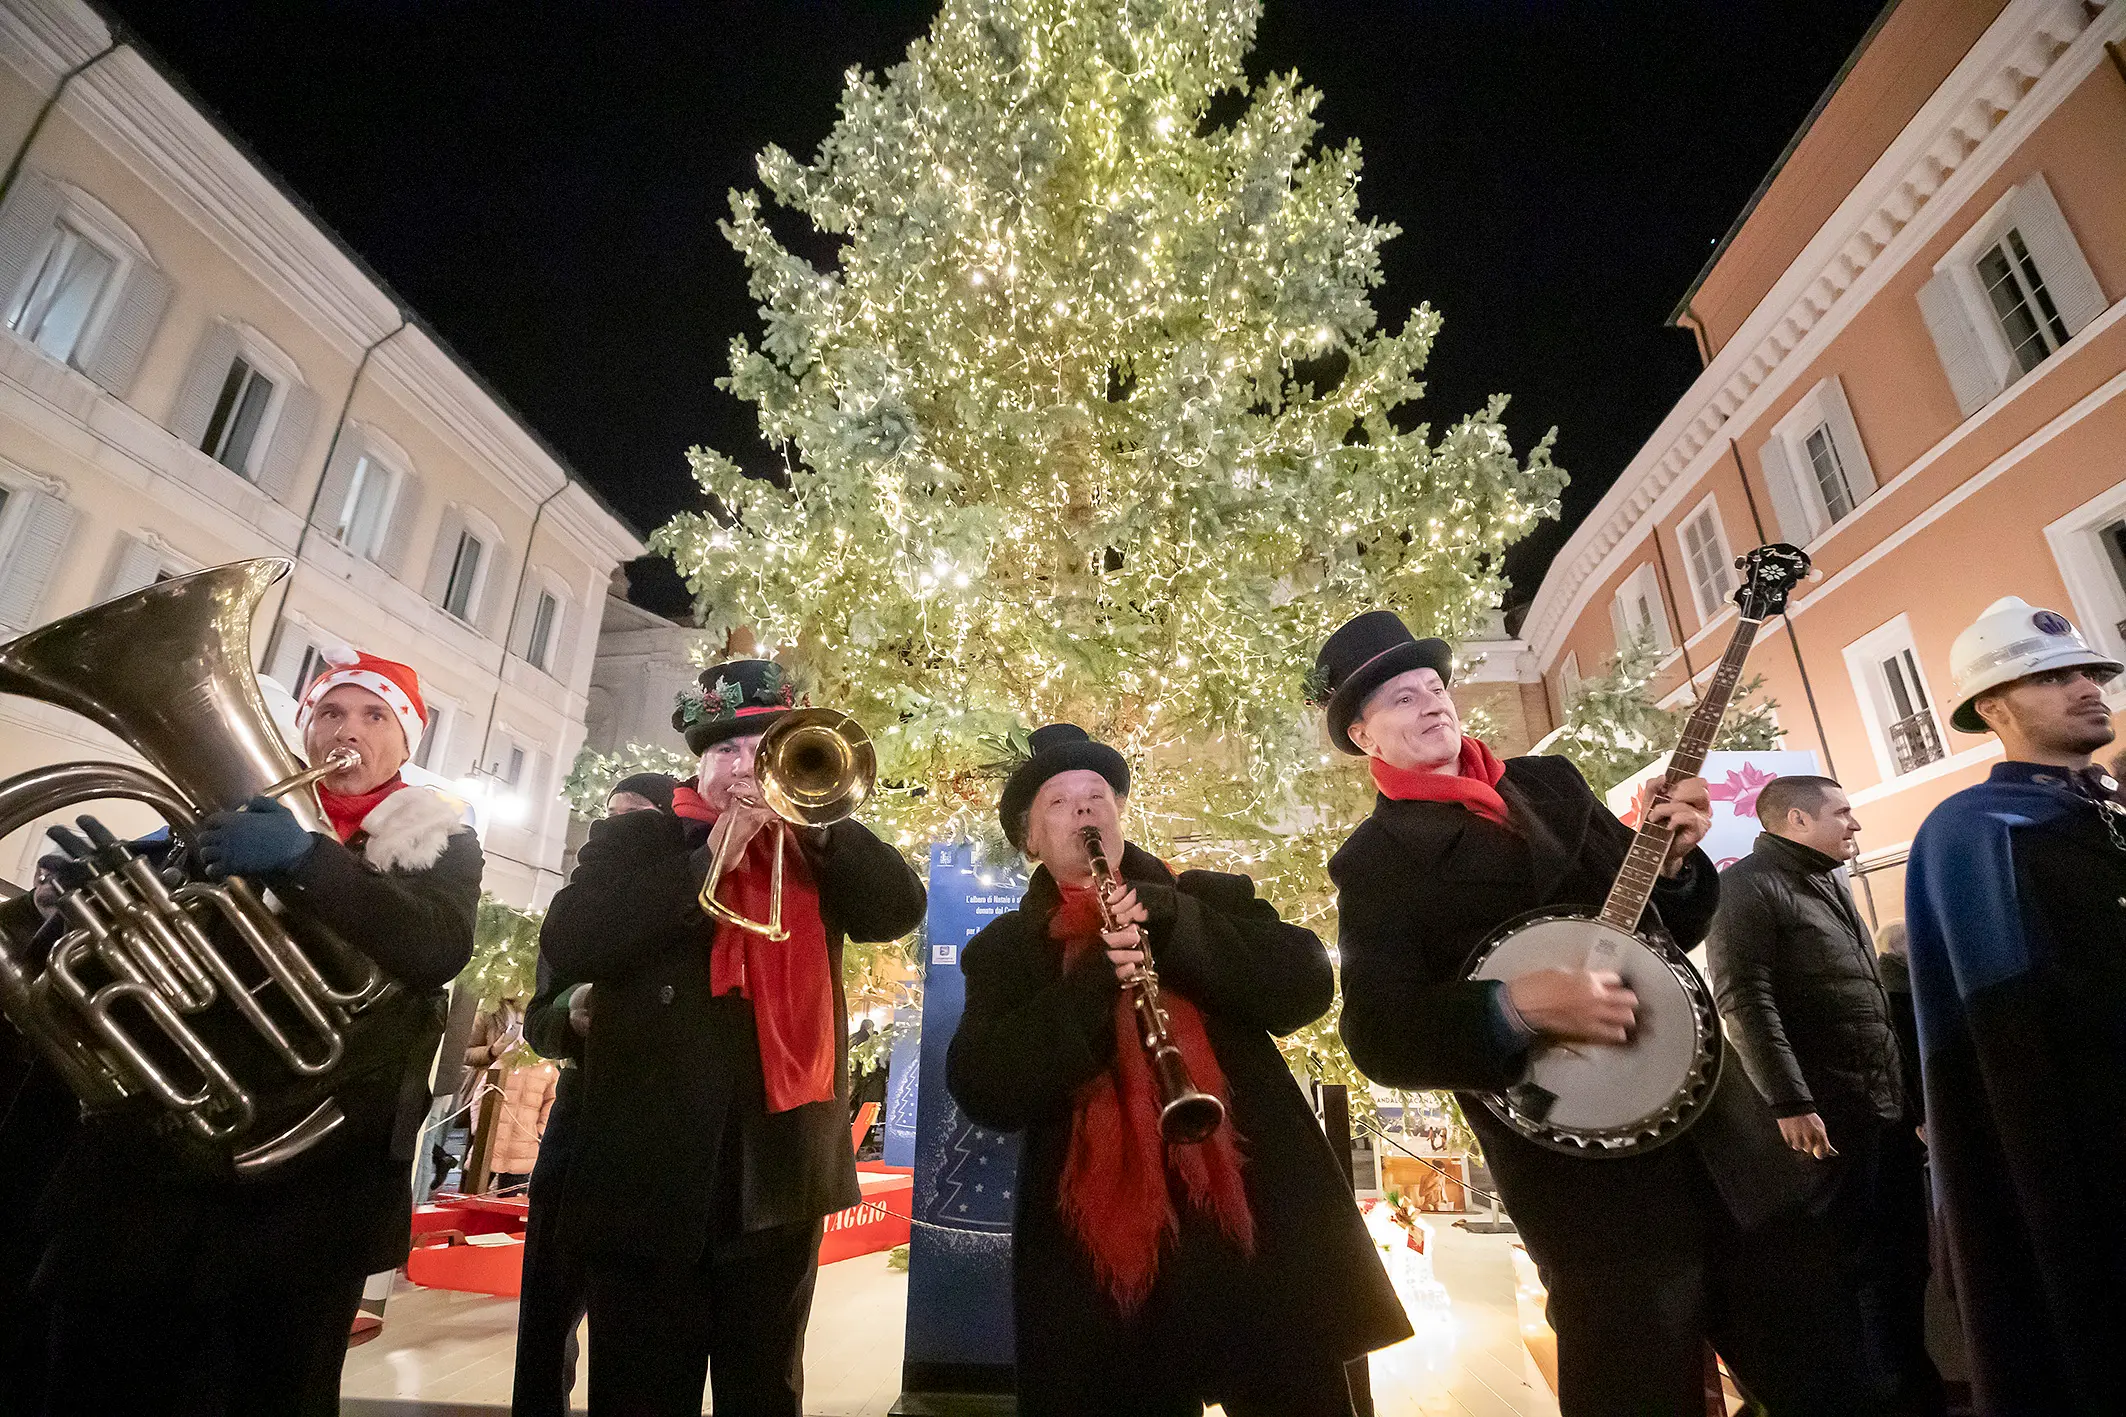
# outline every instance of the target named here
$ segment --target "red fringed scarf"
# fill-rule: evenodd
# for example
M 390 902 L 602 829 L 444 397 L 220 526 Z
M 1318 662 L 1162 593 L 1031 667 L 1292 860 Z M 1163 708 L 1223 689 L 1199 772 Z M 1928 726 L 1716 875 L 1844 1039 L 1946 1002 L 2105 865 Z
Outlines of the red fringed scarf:
M 1179 1179 L 1192 1205 L 1210 1217 L 1243 1255 L 1254 1254 L 1254 1224 L 1244 1188 L 1240 1140 L 1231 1121 L 1229 1089 L 1195 1003 L 1169 990 L 1161 992 L 1170 1030 L 1198 1087 L 1228 1104 L 1228 1120 L 1204 1143 L 1168 1147 L 1159 1132 L 1157 1093 L 1147 1056 L 1136 1042 L 1138 1027 L 1128 990 L 1116 998 L 1116 1058 L 1108 1070 L 1088 1081 L 1075 1097 L 1071 1139 L 1059 1190 L 1060 1212 L 1123 1314 L 1133 1313 L 1150 1293 L 1163 1250 L 1177 1242 L 1180 1227 L 1168 1174 Z M 1088 952 L 1102 952 L 1097 896 L 1090 887 L 1061 887 L 1061 903 L 1047 926 L 1050 937 L 1060 942 L 1065 971 Z
M 1495 786 L 1504 776 L 1505 766 L 1481 741 L 1466 735 L 1461 740 L 1459 776 L 1436 771 L 1412 770 L 1395 767 L 1376 757 L 1370 760 L 1372 775 L 1380 792 L 1393 800 L 1423 800 L 1459 804 L 1500 826 L 1509 826 L 1508 808 Z
M 794 842 L 785 842 L 783 924 L 790 937 L 782 941 L 718 920 L 711 955 L 711 989 L 714 996 L 736 993 L 752 1002 L 765 1084 L 767 1111 L 775 1113 L 834 1098 L 837 1076 L 834 980 L 818 894 L 803 852 Z M 719 886 L 719 901 L 749 919 L 764 921 L 770 917 L 773 853 L 784 830 L 779 822 L 757 831 L 741 858 L 727 870 Z M 719 814 L 685 784 L 674 791 L 673 812 L 680 818 L 713 824 Z
M 396 773 L 390 780 L 368 793 L 344 795 L 332 791 L 319 784 L 318 796 L 329 823 L 338 839 L 343 845 L 348 843 L 359 833 L 368 814 L 391 794 L 409 785 Z

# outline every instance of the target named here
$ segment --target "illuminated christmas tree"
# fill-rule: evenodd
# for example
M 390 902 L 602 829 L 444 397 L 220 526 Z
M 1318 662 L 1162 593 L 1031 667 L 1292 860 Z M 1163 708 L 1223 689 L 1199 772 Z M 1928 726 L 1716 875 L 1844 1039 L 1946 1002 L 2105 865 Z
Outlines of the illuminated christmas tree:
M 713 637 L 744 627 L 797 674 L 813 702 L 845 708 L 869 726 L 880 749 L 881 792 L 866 816 L 912 852 L 931 839 L 994 840 L 999 777 L 1033 724 L 1071 720 L 1124 749 L 1137 773 L 1132 836 L 1181 863 L 1250 871 L 1287 914 L 1327 927 L 1327 858 L 1372 800 L 1363 772 L 1329 755 L 1302 681 L 1321 640 L 1360 609 L 1395 608 L 1421 633 L 1462 636 L 1501 598 L 1500 553 L 1554 507 L 1563 480 L 1544 441 L 1518 459 L 1501 424 L 1504 397 L 1438 431 L 1406 417 L 1441 317 L 1420 305 L 1391 333 L 1370 303 L 1389 227 L 1359 215 L 1357 146 L 1317 149 L 1316 95 L 1291 74 L 1250 86 L 1243 69 L 1260 8 L 1251 0 L 947 0 L 930 29 L 883 78 L 850 72 L 836 126 L 809 164 L 771 146 L 757 164 L 768 197 L 839 244 L 833 265 L 817 267 L 776 237 L 757 193 L 734 194 L 725 233 L 746 261 L 765 327 L 759 341 L 734 340 L 725 387 L 757 408 L 761 433 L 783 462 L 775 479 L 753 479 L 717 450 L 690 455 L 711 509 L 669 524 L 656 538 L 689 577 Z
M 1657 703 L 1651 686 L 1662 655 L 1649 637 L 1638 635 L 1627 638 L 1598 676 L 1584 680 L 1565 707 L 1563 722 L 1550 739 L 1550 750 L 1573 761 L 1599 796 L 1675 746 L 1689 717 L 1690 703 L 1666 710 Z M 1712 745 L 1716 750 L 1759 751 L 1777 748 L 1781 734 L 1776 718 L 1776 701 L 1762 697 L 1762 675 L 1740 683 Z

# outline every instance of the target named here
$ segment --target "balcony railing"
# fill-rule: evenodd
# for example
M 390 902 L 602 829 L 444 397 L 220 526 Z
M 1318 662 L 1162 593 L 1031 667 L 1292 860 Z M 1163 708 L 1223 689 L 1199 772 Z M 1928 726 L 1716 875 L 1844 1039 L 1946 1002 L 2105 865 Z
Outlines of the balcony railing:
M 1898 773 L 1905 774 L 1946 757 L 1938 728 L 1930 711 L 1923 711 L 1890 724 L 1888 732 Z

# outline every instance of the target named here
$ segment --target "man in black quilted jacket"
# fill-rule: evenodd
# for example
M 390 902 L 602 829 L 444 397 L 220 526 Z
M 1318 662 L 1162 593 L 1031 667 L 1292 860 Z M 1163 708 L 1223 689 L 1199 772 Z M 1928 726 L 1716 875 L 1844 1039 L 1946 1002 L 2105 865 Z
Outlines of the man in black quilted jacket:
M 1818 1199 L 1859 1298 L 1864 1340 L 1873 1382 L 1896 1411 L 1932 1415 L 1944 1411 L 1941 1380 L 1924 1344 L 1923 1299 L 1928 1268 L 1924 1160 L 1904 1084 L 1900 1042 L 1868 932 L 1838 871 L 1856 854 L 1859 828 L 1845 792 L 1828 777 L 1787 776 L 1768 784 L 1756 804 L 1762 831 L 1751 854 L 1723 873 L 1718 913 L 1707 938 L 1708 962 L 1719 1006 L 1744 1068 L 1773 1111 L 1788 1144 L 1828 1173 Z

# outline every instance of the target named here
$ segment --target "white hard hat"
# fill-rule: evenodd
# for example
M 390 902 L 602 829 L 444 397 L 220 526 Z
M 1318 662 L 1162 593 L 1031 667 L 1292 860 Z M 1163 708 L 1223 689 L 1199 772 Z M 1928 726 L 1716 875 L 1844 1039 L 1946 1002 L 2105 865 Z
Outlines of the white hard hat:
M 1984 693 L 2027 676 L 2061 668 L 2089 666 L 2107 679 L 2126 669 L 2119 661 L 2092 649 L 2067 618 L 2052 610 L 2033 607 L 2019 597 L 2008 596 L 1994 602 L 1954 641 L 1950 656 L 1955 706 L 1950 720 L 1955 728 L 1970 733 L 1986 733 L 1987 727 L 1974 708 L 1975 700 Z

